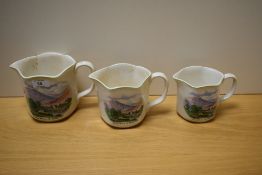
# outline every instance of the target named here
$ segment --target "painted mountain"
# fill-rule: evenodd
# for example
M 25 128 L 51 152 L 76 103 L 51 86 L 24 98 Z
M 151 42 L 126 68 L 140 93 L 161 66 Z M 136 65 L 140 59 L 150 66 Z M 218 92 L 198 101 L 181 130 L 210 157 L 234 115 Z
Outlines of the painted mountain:
M 132 96 L 123 96 L 119 98 L 115 98 L 109 97 L 109 99 L 104 103 L 105 107 L 105 110 L 110 120 L 114 122 L 130 122 L 137 121 L 138 118 L 141 114 L 143 110 L 143 104 L 142 99 L 140 95 L 134 95 Z
M 185 100 L 184 108 L 188 115 L 193 118 L 201 118 L 212 117 L 214 114 L 216 106 L 217 96 L 216 98 L 217 91 L 212 91 L 214 92 L 206 92 L 201 94 L 191 93 L 192 96 L 186 99 Z
M 71 93 L 69 85 L 65 82 L 54 83 L 48 86 L 32 86 L 30 82 L 28 82 L 27 84 L 26 82 L 25 92 L 30 109 L 33 115 L 46 118 L 48 120 L 53 120 L 58 118 L 62 116 L 63 114 L 70 106 L 72 98 L 71 97 Z

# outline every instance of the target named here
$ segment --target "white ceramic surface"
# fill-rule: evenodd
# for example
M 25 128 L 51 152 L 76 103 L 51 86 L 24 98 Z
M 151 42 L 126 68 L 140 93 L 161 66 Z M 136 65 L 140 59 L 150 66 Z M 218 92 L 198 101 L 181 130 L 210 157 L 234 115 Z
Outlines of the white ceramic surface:
M 50 122 L 58 121 L 63 119 L 69 116 L 76 108 L 80 97 L 86 95 L 92 91 L 94 87 L 93 82 L 90 87 L 83 91 L 79 93 L 78 91 L 76 79 L 76 70 L 82 66 L 86 66 L 92 73 L 94 70 L 93 64 L 87 61 L 82 61 L 77 63 L 71 56 L 58 53 L 51 52 L 47 52 L 39 55 L 25 58 L 15 62 L 9 66 L 16 70 L 23 81 L 25 95 L 28 105 L 29 112 L 33 118 L 39 121 Z
M 106 123 L 114 127 L 122 128 L 126 128 L 134 126 L 140 123 L 144 118 L 149 108 L 158 104 L 162 102 L 166 97 L 167 92 L 168 88 L 168 80 L 166 76 L 162 73 L 158 72 L 152 74 L 149 70 L 143 67 L 129 64 L 125 63 L 118 63 L 110 66 L 99 70 L 90 74 L 89 77 L 95 81 L 97 87 L 97 91 L 99 102 L 99 106 L 102 118 Z M 162 95 L 157 99 L 151 102 L 150 103 L 148 99 L 149 95 L 149 88 L 152 80 L 158 77 L 164 79 L 164 89 Z
M 180 116 L 189 121 L 194 122 L 205 122 L 211 120 L 215 117 L 216 110 L 218 105 L 223 101 L 227 99 L 232 96 L 236 89 L 237 81 L 236 76 L 230 73 L 224 74 L 212 68 L 199 66 L 191 66 L 182 69 L 173 76 L 177 83 L 177 111 Z M 232 87 L 228 93 L 220 98 L 220 86 L 227 77 L 233 79 Z

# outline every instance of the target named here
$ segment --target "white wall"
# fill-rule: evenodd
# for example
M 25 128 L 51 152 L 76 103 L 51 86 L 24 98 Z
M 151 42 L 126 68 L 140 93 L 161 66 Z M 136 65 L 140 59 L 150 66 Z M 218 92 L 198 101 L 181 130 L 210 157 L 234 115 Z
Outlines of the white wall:
M 176 89 L 176 83 L 171 79 L 171 75 L 183 67 L 191 65 L 201 65 L 213 67 L 224 72 L 231 72 L 237 75 L 239 80 L 238 93 L 262 93 L 262 1 L 256 0 L 149 0 L 33 0 L 0 0 L 0 96 L 13 96 L 22 95 L 22 91 L 18 77 L 15 72 L 8 68 L 8 65 L 18 59 L 48 51 L 55 51 L 69 54 L 77 60 L 88 60 L 94 63 L 98 69 L 119 62 L 127 62 L 144 66 L 153 71 L 162 71 L 170 77 L 170 94 L 174 94 Z M 152 94 L 160 93 L 161 83 L 154 83 L 151 90 Z M 88 72 L 82 72 L 80 77 L 86 80 L 87 76 L 82 75 Z

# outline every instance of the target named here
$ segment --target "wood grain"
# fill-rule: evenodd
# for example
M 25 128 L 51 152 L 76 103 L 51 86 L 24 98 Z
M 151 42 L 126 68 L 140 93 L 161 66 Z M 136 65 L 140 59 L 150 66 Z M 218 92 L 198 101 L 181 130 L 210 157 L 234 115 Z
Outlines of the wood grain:
M 27 114 L 26 105 L 23 98 L 0 98 L 1 113 L 0 118 L 0 174 L 36 174 L 40 175 L 47 174 L 143 174 L 213 174 L 239 174 L 262 174 L 262 95 L 236 95 L 220 105 L 216 119 L 209 123 L 197 124 L 190 123 L 177 116 L 175 108 L 177 99 L 173 96 L 169 96 L 165 102 L 153 108 L 140 126 L 130 129 L 114 129 L 105 124 L 100 118 L 96 97 L 87 97 L 82 99 L 76 112 L 67 120 L 57 123 L 40 123 L 35 121 Z

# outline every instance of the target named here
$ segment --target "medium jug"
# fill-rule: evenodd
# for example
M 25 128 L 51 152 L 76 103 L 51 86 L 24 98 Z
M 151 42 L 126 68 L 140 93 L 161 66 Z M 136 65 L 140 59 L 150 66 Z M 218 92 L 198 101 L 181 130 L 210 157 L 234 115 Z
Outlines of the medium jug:
M 147 112 L 151 107 L 156 105 L 162 102 L 166 97 L 167 92 L 168 88 L 168 82 L 167 78 L 163 73 L 157 72 L 152 74 L 149 70 L 143 67 L 125 63 L 118 63 L 110 66 L 99 70 L 90 74 L 89 77 L 94 80 L 97 88 L 97 92 L 99 101 L 99 106 L 102 118 L 106 123 L 114 127 L 122 128 L 126 128 L 134 126 L 140 123 L 144 118 Z M 153 101 L 149 102 L 149 88 L 152 80 L 157 77 L 161 77 L 164 81 L 164 89 L 162 95 L 158 98 Z

